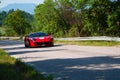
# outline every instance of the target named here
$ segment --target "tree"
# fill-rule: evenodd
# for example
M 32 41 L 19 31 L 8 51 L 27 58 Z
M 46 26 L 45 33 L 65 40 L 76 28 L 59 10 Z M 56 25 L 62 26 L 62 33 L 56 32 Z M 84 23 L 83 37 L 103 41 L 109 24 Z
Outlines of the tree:
M 39 31 L 45 31 L 43 32 L 51 33 L 55 35 L 60 36 L 60 34 L 64 35 L 64 36 L 68 35 L 66 36 L 104 36 L 111 35 L 116 36 L 120 35 L 120 0 L 44 0 L 46 1 L 42 4 L 40 4 L 36 7 L 35 12 L 35 22 L 37 25 L 36 30 Z
M 90 2 L 89 0 L 72 0 L 72 3 L 74 7 L 73 8 L 74 10 L 73 15 L 74 19 L 74 23 L 73 27 L 74 25 L 77 29 L 77 31 L 78 35 L 76 36 L 86 36 L 87 34 L 87 32 L 84 33 L 85 29 L 85 23 L 86 25 L 85 21 L 87 16 L 85 15 L 88 13 L 85 13 L 89 10 Z
M 5 20 L 5 24 L 11 27 L 12 27 L 13 30 L 19 35 L 24 35 L 26 32 L 26 30 L 31 28 L 30 24 L 26 21 L 22 14 L 22 11 L 18 10 L 15 11 L 8 15 L 6 19 Z
M 120 36 L 120 7 L 119 3 L 120 5 L 120 0 L 116 0 L 118 1 L 113 1 L 111 7 L 110 14 L 109 14 L 107 19 L 108 25 L 107 31 L 108 35 L 113 36 Z
M 111 1 L 109 0 L 92 0 L 90 8 L 88 9 L 87 16 L 88 17 L 86 22 L 86 26 L 87 30 L 88 30 L 92 33 L 90 34 L 94 36 L 96 35 L 98 36 L 102 35 L 106 35 L 106 30 L 108 27 L 107 21 L 107 17 L 108 17 L 111 6 Z
M 54 0 L 56 1 L 52 0 L 45 0 L 44 4 L 41 4 L 36 7 L 35 12 L 35 19 L 37 24 L 37 28 L 35 28 L 39 31 L 40 29 L 40 31 L 44 31 L 48 33 L 49 33 L 49 32 L 54 34 L 55 35 L 61 36 L 59 35 L 61 34 L 65 35 L 64 36 L 69 33 L 71 33 L 72 30 L 75 26 L 75 29 L 74 30 L 78 29 L 76 30 L 78 31 L 74 31 L 75 33 L 76 36 L 80 36 L 80 35 L 82 31 L 83 25 L 84 27 L 83 22 L 83 10 L 85 9 L 85 5 L 80 6 L 78 6 L 79 4 L 73 0 Z M 85 2 L 81 2 L 82 5 L 84 3 L 88 1 L 83 1 Z M 79 34 L 76 35 L 76 33 L 77 33 Z M 84 6 L 84 8 L 82 7 Z
M 59 36 L 63 34 L 62 29 L 61 31 L 61 26 L 59 26 L 59 21 L 60 19 L 55 8 L 55 2 L 54 4 L 53 0 L 45 0 L 44 4 L 40 4 L 36 7 L 35 12 L 35 16 L 34 14 L 35 17 L 36 27 L 37 25 L 36 30 L 37 31 L 42 31 L 48 33 L 49 33 L 55 36 Z
M 1 12 L 0 13 L 0 26 L 2 26 L 5 18 L 6 18 L 7 14 L 7 12 L 3 11 Z

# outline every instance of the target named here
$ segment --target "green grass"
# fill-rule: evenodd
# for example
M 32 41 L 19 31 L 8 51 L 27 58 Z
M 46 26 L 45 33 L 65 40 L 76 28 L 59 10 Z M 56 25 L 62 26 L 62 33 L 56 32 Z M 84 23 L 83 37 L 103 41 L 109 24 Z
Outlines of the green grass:
M 55 43 L 66 44 L 74 45 L 87 46 L 120 46 L 120 42 L 110 41 L 67 41 L 55 40 Z
M 46 77 L 39 73 L 30 66 L 29 66 L 24 63 L 9 56 L 7 53 L 0 49 L 0 80 L 53 80 L 53 77 L 51 75 Z

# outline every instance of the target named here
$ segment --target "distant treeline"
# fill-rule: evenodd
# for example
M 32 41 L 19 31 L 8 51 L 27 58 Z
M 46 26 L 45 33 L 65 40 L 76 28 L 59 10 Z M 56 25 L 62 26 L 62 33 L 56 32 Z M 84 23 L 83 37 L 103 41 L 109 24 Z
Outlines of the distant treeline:
M 31 14 L 24 11 L 17 9 L 19 10 L 10 9 L 12 10 L 7 11 L 9 12 L 4 11 L 0 12 L 0 36 L 22 36 L 29 33 L 30 32 L 33 25 L 34 19 L 33 15 L 31 15 Z
M 0 35 L 11 36 L 18 36 L 27 34 L 31 32 L 35 32 L 40 31 L 45 32 L 49 34 L 51 34 L 56 37 L 69 37 L 88 36 L 120 36 L 120 0 L 44 0 L 44 3 L 42 4 L 37 5 L 34 11 L 35 11 L 34 15 L 32 15 L 24 11 L 18 10 L 11 10 L 8 12 L 3 11 L 3 12 L 0 13 Z

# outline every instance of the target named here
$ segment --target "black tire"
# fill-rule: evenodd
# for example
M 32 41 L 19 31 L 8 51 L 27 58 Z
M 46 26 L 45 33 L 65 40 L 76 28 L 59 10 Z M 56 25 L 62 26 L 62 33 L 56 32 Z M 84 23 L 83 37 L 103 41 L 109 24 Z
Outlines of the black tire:
M 30 49 L 31 47 L 30 41 L 27 42 L 29 43 L 28 46 Z
M 27 48 L 28 47 L 25 43 L 25 47 Z
M 52 44 L 49 46 L 53 47 L 54 45 L 54 43 L 50 43 Z
M 27 45 L 25 41 L 24 43 L 26 48 L 31 47 L 30 44 L 30 42 L 28 41 L 29 44 Z

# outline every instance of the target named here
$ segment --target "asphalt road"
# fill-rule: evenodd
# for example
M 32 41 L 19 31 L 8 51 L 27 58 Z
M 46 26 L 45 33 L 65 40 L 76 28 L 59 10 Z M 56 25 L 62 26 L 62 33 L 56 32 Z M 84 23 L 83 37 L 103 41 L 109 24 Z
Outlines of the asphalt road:
M 49 47 L 31 48 L 25 48 L 23 42 L 21 41 L 5 40 L 1 40 L 0 43 L 0 48 L 2 48 L 12 56 L 18 59 L 20 59 L 28 64 L 32 65 L 35 69 L 39 71 L 43 74 L 46 75 L 51 74 L 54 76 L 54 80 L 120 80 L 120 47 L 96 47 L 86 46 L 68 45 L 59 45 L 57 44 L 53 47 Z

